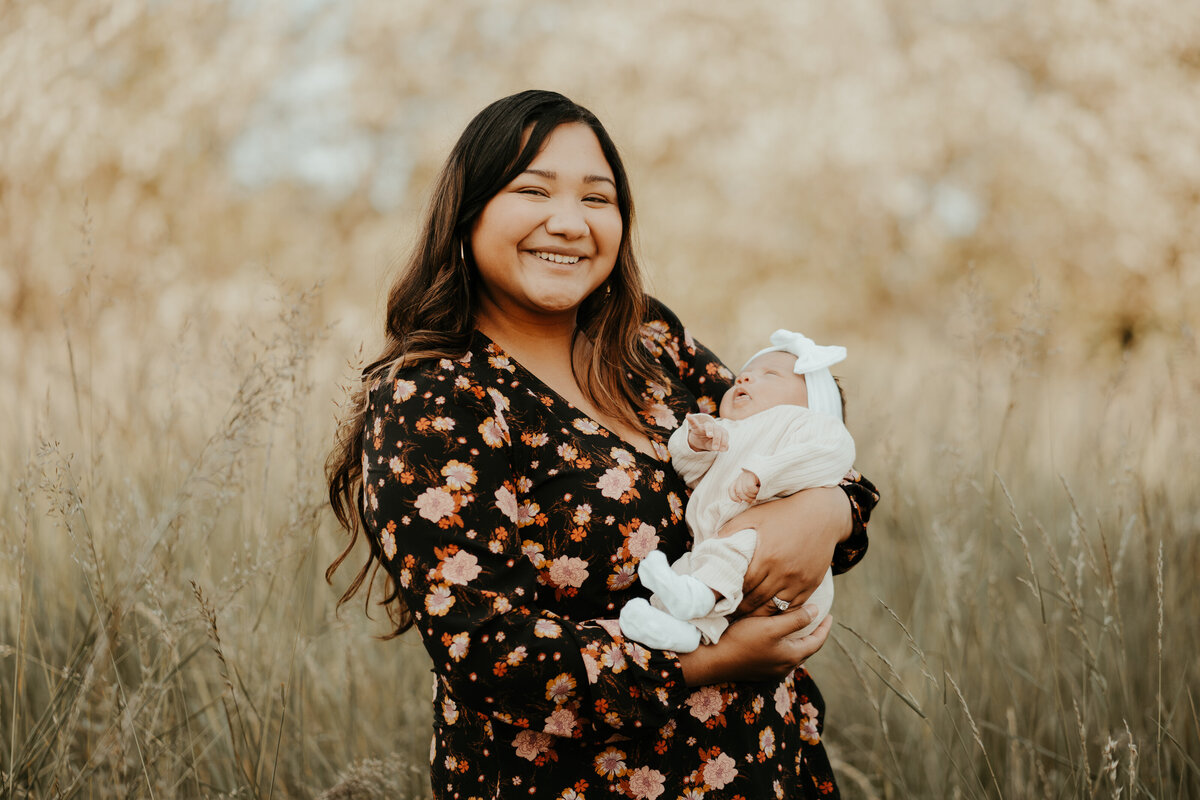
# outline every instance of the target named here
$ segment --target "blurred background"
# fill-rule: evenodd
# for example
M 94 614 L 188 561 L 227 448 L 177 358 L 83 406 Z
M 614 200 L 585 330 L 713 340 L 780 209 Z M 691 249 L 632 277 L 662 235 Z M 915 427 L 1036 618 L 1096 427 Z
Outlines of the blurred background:
M 829 746 L 848 796 L 1200 796 L 1194 579 L 1200 560 L 1197 304 L 1200 299 L 1200 5 L 1169 0 L 742 2 L 196 0 L 112 2 L 0 0 L 0 404 L 9 409 L 1 457 L 4 543 L 0 558 L 0 789 L 8 796 L 265 796 L 309 797 L 340 782 L 391 796 L 424 796 L 429 669 L 415 636 L 382 643 L 356 603 L 337 616 L 321 572 L 343 544 L 323 504 L 322 465 L 352 366 L 379 346 L 385 290 L 411 243 L 433 177 L 465 123 L 491 100 L 530 87 L 557 89 L 596 112 L 621 148 L 637 200 L 639 249 L 652 291 L 731 364 L 753 352 L 776 326 L 849 347 L 843 373 L 862 470 L 883 489 L 868 559 L 840 581 L 836 638 L 810 665 L 830 704 Z M 339 590 L 357 567 L 358 554 L 333 580 Z

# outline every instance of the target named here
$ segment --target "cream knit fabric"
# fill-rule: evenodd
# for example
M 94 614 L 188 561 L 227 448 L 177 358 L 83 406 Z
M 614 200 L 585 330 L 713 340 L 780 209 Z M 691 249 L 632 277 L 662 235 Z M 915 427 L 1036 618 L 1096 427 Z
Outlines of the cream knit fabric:
M 743 578 L 756 544 L 756 534 L 752 529 L 721 538 L 716 535 L 722 525 L 749 506 L 730 497 L 730 487 L 744 468 L 753 472 L 761 483 L 756 502 L 764 502 L 808 488 L 836 485 L 854 464 L 855 450 L 853 439 L 840 420 L 796 405 L 779 405 L 741 420 L 715 420 L 729 431 L 729 450 L 721 452 L 693 451 L 687 441 L 687 424 L 681 426 L 668 440 L 673 466 L 693 490 L 685 514 L 694 538 L 694 547 L 671 566 L 677 573 L 691 575 L 724 595 L 709 615 L 690 621 L 699 628 L 706 641 L 716 641 L 727 626 L 725 618 L 741 602 Z M 825 588 L 832 603 L 832 584 L 827 575 Z

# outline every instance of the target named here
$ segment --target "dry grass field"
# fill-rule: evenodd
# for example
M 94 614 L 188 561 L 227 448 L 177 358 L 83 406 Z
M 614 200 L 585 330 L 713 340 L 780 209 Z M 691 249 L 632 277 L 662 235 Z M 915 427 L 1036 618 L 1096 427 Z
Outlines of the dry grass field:
M 867 559 L 839 581 L 832 640 L 809 664 L 830 706 L 826 740 L 847 798 L 1200 798 L 1200 597 L 1193 589 L 1200 563 L 1200 9 L 1174 0 L 1029 2 L 656 3 L 435 2 L 0 0 L 0 408 L 6 408 L 0 456 L 0 798 L 312 798 L 426 797 L 431 674 L 417 637 L 377 641 L 385 626 L 354 605 L 334 615 L 337 594 L 321 574 L 342 543 L 324 500 L 322 471 L 345 381 L 378 343 L 383 292 L 409 241 L 431 177 L 467 119 L 491 99 L 530 86 L 559 89 L 598 112 L 624 151 L 639 206 L 640 249 L 653 291 L 732 363 L 782 325 L 849 347 L 843 373 L 861 469 L 883 489 Z

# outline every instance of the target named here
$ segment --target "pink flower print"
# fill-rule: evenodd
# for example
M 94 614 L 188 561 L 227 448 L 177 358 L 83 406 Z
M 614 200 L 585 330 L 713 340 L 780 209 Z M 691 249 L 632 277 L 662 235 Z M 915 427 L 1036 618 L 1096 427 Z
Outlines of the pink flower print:
M 489 356 L 488 361 L 493 368 L 505 370 L 510 372 L 514 372 L 515 368 L 508 357 L 505 355 L 497 355 Z
M 646 385 L 646 394 L 655 399 L 660 401 L 669 395 L 669 391 L 667 387 L 655 381 L 648 381 Z
M 570 737 L 577 725 L 577 718 L 575 714 L 570 708 L 564 707 L 552 712 L 545 720 L 544 732 L 557 736 Z
M 552 738 L 549 734 L 530 730 L 523 730 L 514 737 L 513 744 L 517 755 L 528 760 L 533 761 L 549 750 Z
M 628 450 L 621 448 L 615 447 L 610 450 L 610 455 L 619 466 L 624 467 L 634 466 L 635 462 L 635 458 Z
M 496 499 L 496 507 L 512 522 L 517 522 L 518 516 L 518 505 L 516 497 L 510 489 L 506 486 L 502 486 L 493 493 Z
M 478 425 L 478 429 L 486 444 L 494 448 L 499 448 L 509 442 L 507 427 L 502 425 L 497 422 L 496 418 L 490 417 Z
M 438 416 L 440 417 L 433 417 L 432 424 L 433 429 L 440 432 L 447 432 L 453 430 L 456 424 L 454 418 Z
M 780 684 L 777 688 L 774 694 L 775 708 L 777 713 L 781 716 L 785 716 L 791 711 L 792 701 L 786 685 Z
M 473 486 L 477 479 L 476 471 L 472 466 L 452 459 L 442 468 L 441 473 L 446 479 L 446 486 L 453 490 L 466 490 Z
M 656 548 L 659 542 L 659 538 L 656 533 L 654 527 L 646 523 L 642 523 L 637 530 L 630 535 L 628 542 L 628 546 L 630 553 L 634 558 L 641 559 Z
M 528 435 L 527 443 L 533 447 L 542 447 L 549 443 L 549 435 L 543 432 Z
M 799 711 L 803 716 L 801 724 L 800 734 L 802 739 L 809 744 L 817 744 L 820 740 L 820 736 L 818 728 L 819 710 L 811 703 L 806 702 L 800 706 Z
M 631 773 L 629 779 L 629 789 L 638 800 L 654 800 L 664 793 L 665 776 L 661 773 L 648 767 L 643 767 Z
M 540 619 L 535 622 L 534 632 L 537 637 L 542 638 L 557 638 L 561 633 L 561 629 L 555 622 L 545 619 Z
M 619 500 L 632 485 L 631 478 L 626 471 L 616 468 L 608 468 L 597 482 L 597 488 L 601 489 L 601 494 L 605 497 Z
M 820 743 L 820 736 L 816 719 L 810 718 L 805 718 L 800 727 L 800 738 L 809 744 L 814 745 Z
M 517 510 L 517 523 L 518 527 L 524 527 L 533 523 L 534 519 L 540 511 L 540 507 L 533 501 L 527 500 L 520 505 Z
M 397 551 L 397 545 L 394 533 L 394 524 L 390 524 L 380 535 L 383 553 L 388 560 L 393 559 Z
M 388 462 L 390 471 L 394 474 L 398 474 L 402 472 L 404 468 L 404 463 L 398 456 L 394 456 L 390 458 Z
M 511 603 L 507 597 L 503 595 L 496 595 L 493 600 L 493 610 L 498 614 L 504 614 L 510 612 L 512 607 Z
M 578 452 L 576 448 L 569 444 L 563 444 L 559 445 L 556 451 L 558 456 L 563 460 L 570 462 L 575 460 L 578 456 Z
M 454 604 L 455 600 L 450 591 L 449 587 L 443 584 L 439 584 L 434 586 L 430 592 L 426 595 L 425 602 L 426 609 L 431 615 L 438 616 L 445 615 Z
M 587 562 L 583 559 L 565 556 L 561 556 L 550 563 L 549 572 L 549 578 L 554 586 L 562 588 L 572 587 L 576 588 L 581 587 L 588 576 Z
M 614 747 L 609 747 L 595 757 L 595 768 L 598 775 L 607 778 L 622 776 L 627 770 L 625 761 L 626 753 Z
M 719 690 L 712 686 L 704 686 L 691 694 L 685 702 L 691 709 L 690 714 L 703 723 L 722 711 L 724 705 L 722 696 Z
M 723 788 L 736 777 L 738 773 L 734 759 L 724 753 L 720 753 L 717 757 L 709 760 L 703 768 L 702 775 L 704 782 L 711 787 L 717 789 Z
M 593 621 L 608 633 L 612 637 L 619 637 L 623 635 L 620 627 L 619 621 L 615 619 L 599 619 Z
M 501 414 L 510 408 L 510 401 L 500 391 L 490 386 L 486 391 L 493 402 L 493 407 L 497 414 Z
M 597 434 L 601 429 L 599 425 L 594 421 L 588 418 L 577 418 L 572 423 L 574 428 L 586 434 Z
M 456 662 L 461 661 L 465 656 L 469 647 L 469 635 L 465 632 L 461 632 L 452 636 L 448 651 L 449 656 Z
M 474 554 L 464 551 L 459 551 L 443 562 L 441 569 L 443 579 L 453 585 L 465 585 L 478 576 L 481 571 L 477 558 Z
M 677 519 L 681 517 L 683 513 L 683 504 L 678 495 L 674 492 L 670 492 L 668 495 L 668 502 L 672 518 Z
M 672 410 L 664 404 L 660 402 L 652 404 L 648 410 L 653 423 L 657 426 L 662 428 L 671 429 L 678 427 L 679 423 L 678 419 Z
M 610 590 L 618 590 L 626 588 L 634 583 L 637 575 L 636 570 L 636 566 L 632 563 L 624 563 L 617 568 L 607 579 L 607 585 Z
M 461 390 L 469 388 L 471 384 L 470 379 L 464 375 L 460 375 L 456 377 L 454 384 L 457 389 Z
M 510 651 L 506 658 L 506 663 L 511 666 L 516 666 L 523 662 L 527 654 L 527 649 L 523 644 Z
M 442 487 L 432 487 L 425 490 L 416 500 L 414 504 L 419 511 L 420 516 L 436 523 L 449 516 L 455 511 L 456 501 L 449 491 Z
M 454 724 L 458 718 L 458 709 L 456 703 L 448 697 L 443 700 L 442 709 L 443 718 L 447 724 Z
M 590 520 L 592 510 L 590 504 L 580 504 L 575 510 L 573 517 L 574 525 L 581 526 L 587 525 Z
M 699 412 L 711 415 L 717 414 L 718 408 L 716 403 L 710 396 L 703 396 L 697 399 L 697 406 Z
M 773 757 L 775 746 L 775 735 L 772 728 L 769 726 L 762 730 L 759 736 L 759 747 L 762 753 L 768 758 Z
M 416 385 L 414 382 L 402 379 L 398 379 L 394 382 L 393 393 L 394 402 L 399 403 L 404 402 L 411 398 L 416 390 Z
M 618 674 L 627 668 L 626 658 L 623 649 L 614 644 L 610 644 L 603 649 L 601 655 L 601 664 L 611 670 L 614 674 Z
M 594 685 L 598 680 L 600 673 L 600 668 L 598 663 L 594 657 L 588 652 L 583 652 L 581 655 L 589 684 Z
M 562 673 L 547 682 L 546 697 L 547 700 L 552 700 L 556 705 L 560 705 L 567 701 L 572 695 L 576 686 L 574 678 L 569 673 Z
M 522 553 L 531 563 L 536 568 L 541 569 L 545 562 L 542 545 L 532 541 L 527 540 L 522 543 Z

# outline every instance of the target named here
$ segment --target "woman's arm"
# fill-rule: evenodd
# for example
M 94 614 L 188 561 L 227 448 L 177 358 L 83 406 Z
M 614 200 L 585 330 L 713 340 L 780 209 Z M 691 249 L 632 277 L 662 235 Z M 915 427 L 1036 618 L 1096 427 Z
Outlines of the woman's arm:
M 827 616 L 807 637 L 792 636 L 811 622 L 816 609 L 806 605 L 772 616 L 750 615 L 737 620 L 729 626 L 716 644 L 703 646 L 690 653 L 681 654 L 679 658 L 687 686 L 725 682 L 780 680 L 821 648 L 832 626 L 832 616 Z
M 758 531 L 758 543 L 744 581 L 745 596 L 738 608 L 739 613 L 773 613 L 772 596 L 791 603 L 805 600 L 820 583 L 830 565 L 839 566 L 838 561 L 856 563 L 866 550 L 865 517 L 870 516 L 870 506 L 858 503 L 843 486 L 810 489 L 746 509 L 720 529 L 723 534 L 751 527 Z M 852 552 L 838 551 L 847 545 L 855 546 Z
M 606 738 L 616 733 L 631 735 L 653 731 L 674 717 L 688 692 L 677 660 L 619 637 L 598 622 L 576 623 L 549 612 L 539 601 L 540 593 L 555 591 L 546 579 L 557 566 L 577 577 L 591 566 L 580 558 L 561 565 L 543 559 L 532 519 L 538 514 L 512 449 L 505 396 L 472 380 L 469 365 L 445 360 L 403 372 L 396 381 L 373 392 L 367 427 L 365 497 L 368 534 L 377 539 L 387 569 L 408 606 L 439 677 L 458 704 L 516 726 L 565 737 Z

